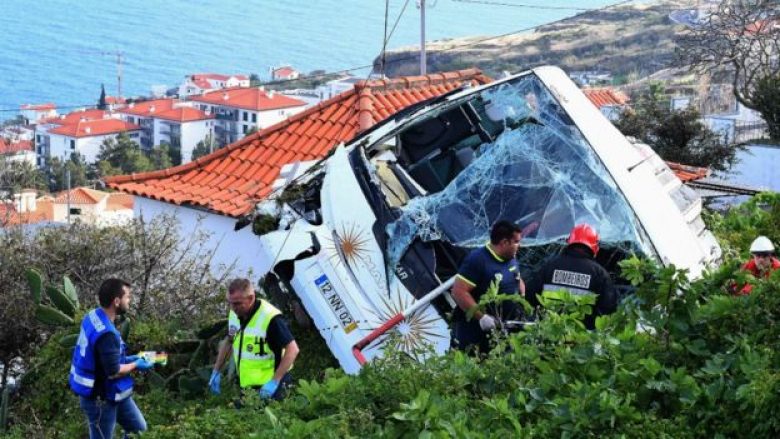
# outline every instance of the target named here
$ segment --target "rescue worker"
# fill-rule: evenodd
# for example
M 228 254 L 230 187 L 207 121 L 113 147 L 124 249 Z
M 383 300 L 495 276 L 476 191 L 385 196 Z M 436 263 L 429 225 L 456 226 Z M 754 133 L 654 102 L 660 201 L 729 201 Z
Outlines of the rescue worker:
M 617 298 L 610 275 L 595 259 L 599 249 L 599 237 L 597 233 L 590 225 L 582 224 L 575 226 L 571 231 L 567 242 L 567 246 L 561 254 L 547 262 L 529 283 L 526 299 L 533 306 L 539 306 L 538 295 L 545 291 L 566 290 L 576 295 L 591 293 L 596 294 L 597 298 L 593 313 L 585 317 L 584 322 L 587 329 L 595 329 L 595 317 L 615 312 L 617 305 Z
M 291 381 L 289 372 L 299 352 L 299 348 L 279 310 L 266 301 L 256 297 L 253 286 L 248 279 L 235 279 L 229 284 L 227 296 L 230 309 L 228 316 L 228 335 L 221 343 L 209 383 L 210 391 L 215 394 L 220 393 L 220 372 L 231 350 L 238 374 L 239 384 L 242 389 L 257 389 L 261 398 L 282 399 Z
M 775 247 L 769 239 L 765 236 L 758 236 L 751 244 L 750 249 L 751 259 L 742 265 L 742 270 L 747 271 L 757 278 L 767 278 L 776 270 L 780 267 L 780 260 L 774 256 Z M 748 295 L 752 290 L 752 285 L 748 283 L 738 290 L 735 294 L 740 295 Z
M 487 293 L 496 293 L 505 295 L 525 293 L 525 286 L 519 272 L 519 267 L 515 257 L 520 245 L 522 235 L 520 227 L 508 221 L 497 221 L 490 230 L 490 241 L 483 247 L 473 250 L 460 265 L 452 290 L 453 297 L 458 306 L 453 315 L 453 348 L 464 350 L 476 346 L 480 353 L 486 353 L 490 350 L 488 334 L 497 329 L 501 323 L 500 319 L 508 319 L 519 318 L 517 304 L 506 301 L 499 305 L 491 306 L 483 312 L 478 305 L 480 298 Z
M 116 317 L 128 312 L 131 299 L 131 291 L 130 284 L 120 279 L 111 278 L 104 281 L 98 292 L 99 307 L 92 310 L 85 315 L 73 354 L 69 378 L 69 386 L 80 398 L 80 406 L 88 420 L 90 439 L 103 439 L 113 437 L 113 431 L 117 422 L 121 425 L 126 434 L 145 431 L 147 427 L 145 419 L 131 396 L 133 392 L 133 380 L 129 374 L 135 370 L 144 371 L 151 369 L 153 364 L 145 359 L 126 355 L 126 346 L 114 324 Z

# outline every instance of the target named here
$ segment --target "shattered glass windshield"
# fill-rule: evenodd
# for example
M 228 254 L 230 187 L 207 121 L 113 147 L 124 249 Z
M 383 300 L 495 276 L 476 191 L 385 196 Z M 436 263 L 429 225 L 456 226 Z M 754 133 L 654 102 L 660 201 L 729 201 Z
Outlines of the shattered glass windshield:
M 651 256 L 652 250 L 633 212 L 612 178 L 589 144 L 549 91 L 534 74 L 530 74 L 485 90 L 453 105 L 473 122 L 470 131 L 481 133 L 449 146 L 439 144 L 433 153 L 423 148 L 422 153 L 400 151 L 400 156 L 413 157 L 406 164 L 413 179 L 428 189 L 428 194 L 411 199 L 400 208 L 400 216 L 386 227 L 389 245 L 387 252 L 389 265 L 394 267 L 416 237 L 424 241 L 442 240 L 459 247 L 471 248 L 483 245 L 488 239 L 490 226 L 499 219 L 508 219 L 524 228 L 523 248 L 563 243 L 574 225 L 586 222 L 596 227 L 601 237 L 602 247 L 617 247 L 627 252 L 641 252 Z M 449 179 L 445 179 L 436 161 L 448 154 L 466 165 Z M 423 181 L 438 174 L 441 189 Z M 427 117 L 430 122 L 445 112 L 453 113 L 451 106 Z M 415 126 L 425 124 L 425 119 L 404 130 L 414 134 Z M 423 163 L 428 167 L 425 172 L 418 170 Z M 456 129 L 453 123 L 447 122 L 448 129 Z

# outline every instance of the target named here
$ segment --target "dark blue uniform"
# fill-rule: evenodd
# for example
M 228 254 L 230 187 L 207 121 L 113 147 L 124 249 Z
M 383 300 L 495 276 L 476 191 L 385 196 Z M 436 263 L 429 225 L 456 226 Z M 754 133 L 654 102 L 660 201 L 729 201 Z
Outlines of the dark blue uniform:
M 617 307 L 617 297 L 610 275 L 591 255 L 588 251 L 577 246 L 568 246 L 561 254 L 544 265 L 541 270 L 532 277 L 526 288 L 526 298 L 532 306 L 539 306 L 537 296 L 544 291 L 566 290 L 575 295 L 593 293 L 597 298 L 593 313 L 585 317 L 584 324 L 589 329 L 594 329 L 596 316 L 609 314 L 615 311 Z
M 457 276 L 460 280 L 473 287 L 471 294 L 477 304 L 483 295 L 489 292 L 505 295 L 519 294 L 519 286 L 520 276 L 518 262 L 513 258 L 506 261 L 497 255 L 487 246 L 472 251 L 464 260 L 459 268 Z M 465 349 L 476 344 L 481 352 L 489 351 L 488 335 L 480 327 L 477 319 L 466 320 L 465 312 L 458 307 L 453 314 L 453 347 L 457 349 Z M 488 306 L 487 313 L 502 320 L 516 319 L 520 317 L 519 308 L 515 303 L 506 301 L 499 305 Z

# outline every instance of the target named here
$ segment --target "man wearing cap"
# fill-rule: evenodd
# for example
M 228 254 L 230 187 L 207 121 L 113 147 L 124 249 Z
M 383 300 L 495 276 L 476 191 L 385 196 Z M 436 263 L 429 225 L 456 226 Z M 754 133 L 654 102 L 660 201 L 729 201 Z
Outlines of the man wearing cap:
M 742 270 L 747 271 L 757 278 L 768 278 L 772 272 L 780 268 L 780 261 L 774 255 L 775 248 L 771 241 L 765 236 L 758 236 L 752 243 L 750 249 L 751 259 L 742 266 Z M 735 293 L 737 295 L 748 295 L 752 290 L 752 285 L 748 283 Z
M 554 291 L 565 290 L 575 295 L 594 294 L 598 297 L 592 313 L 584 318 L 584 323 L 587 329 L 595 329 L 595 317 L 615 312 L 617 305 L 617 297 L 610 275 L 595 259 L 599 249 L 599 237 L 597 233 L 590 225 L 581 224 L 574 227 L 569 236 L 566 247 L 561 254 L 547 262 L 528 284 L 526 299 L 533 306 L 539 306 L 537 296 L 544 291 Z

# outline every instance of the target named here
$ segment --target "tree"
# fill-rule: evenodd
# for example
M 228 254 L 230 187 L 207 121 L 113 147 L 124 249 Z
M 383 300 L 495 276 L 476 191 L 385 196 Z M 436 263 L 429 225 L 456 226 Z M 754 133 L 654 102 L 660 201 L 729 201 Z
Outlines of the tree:
M 0 199 L 3 192 L 17 193 L 23 189 L 36 189 L 40 190 L 46 188 L 46 177 L 35 166 L 28 162 L 23 162 L 13 161 L 0 157 Z
M 70 188 L 88 185 L 90 177 L 95 178 L 94 173 L 87 164 L 83 156 L 77 153 L 73 153 L 69 159 L 64 161 L 56 157 L 52 158 L 48 173 L 49 179 L 49 189 L 54 192 L 58 191 L 67 190 L 68 186 L 67 175 L 67 171 L 70 171 Z
M 250 83 L 250 87 L 256 87 L 262 85 L 259 75 L 255 73 L 251 73 L 249 77 Z
M 101 92 L 97 105 L 97 109 L 104 110 L 107 108 L 106 96 L 105 89 L 103 84 L 101 84 Z
M 127 133 L 122 132 L 115 138 L 107 138 L 102 144 L 97 158 L 98 160 L 97 167 L 101 176 L 125 174 L 144 172 L 152 170 L 152 163 L 140 149 L 139 145 L 130 139 Z
M 176 136 L 172 136 L 169 148 L 169 155 L 173 166 L 177 166 L 182 163 L 181 142 L 180 138 Z
M 150 155 L 151 166 L 155 169 L 164 169 L 169 168 L 173 166 L 171 150 L 169 144 L 163 143 L 153 148 Z
M 780 74 L 772 76 L 768 76 L 763 78 L 757 82 L 753 95 L 757 110 L 761 113 L 763 118 L 767 123 L 770 137 L 773 139 L 780 139 Z
M 213 151 L 214 147 L 213 138 L 211 134 L 207 134 L 203 140 L 198 142 L 192 153 L 191 162 L 201 157 L 209 154 Z
M 639 98 L 638 103 L 633 110 L 625 111 L 615 125 L 625 135 L 635 137 L 650 146 L 665 160 L 696 166 L 706 167 L 721 171 L 728 170 L 736 161 L 736 153 L 745 146 L 729 144 L 723 141 L 722 136 L 708 129 L 701 121 L 699 112 L 694 109 L 671 111 L 668 104 L 664 104 L 659 94 L 651 90 Z
M 780 127 L 772 114 L 773 105 L 767 106 L 767 100 L 764 96 L 768 89 L 758 86 L 761 84 L 776 83 L 780 72 L 780 6 L 775 0 L 724 0 L 703 22 L 693 27 L 678 38 L 678 62 L 685 65 L 691 65 L 700 73 L 710 71 L 724 71 L 730 75 L 735 99 L 746 107 L 758 111 L 766 120 L 773 138 L 780 138 Z

